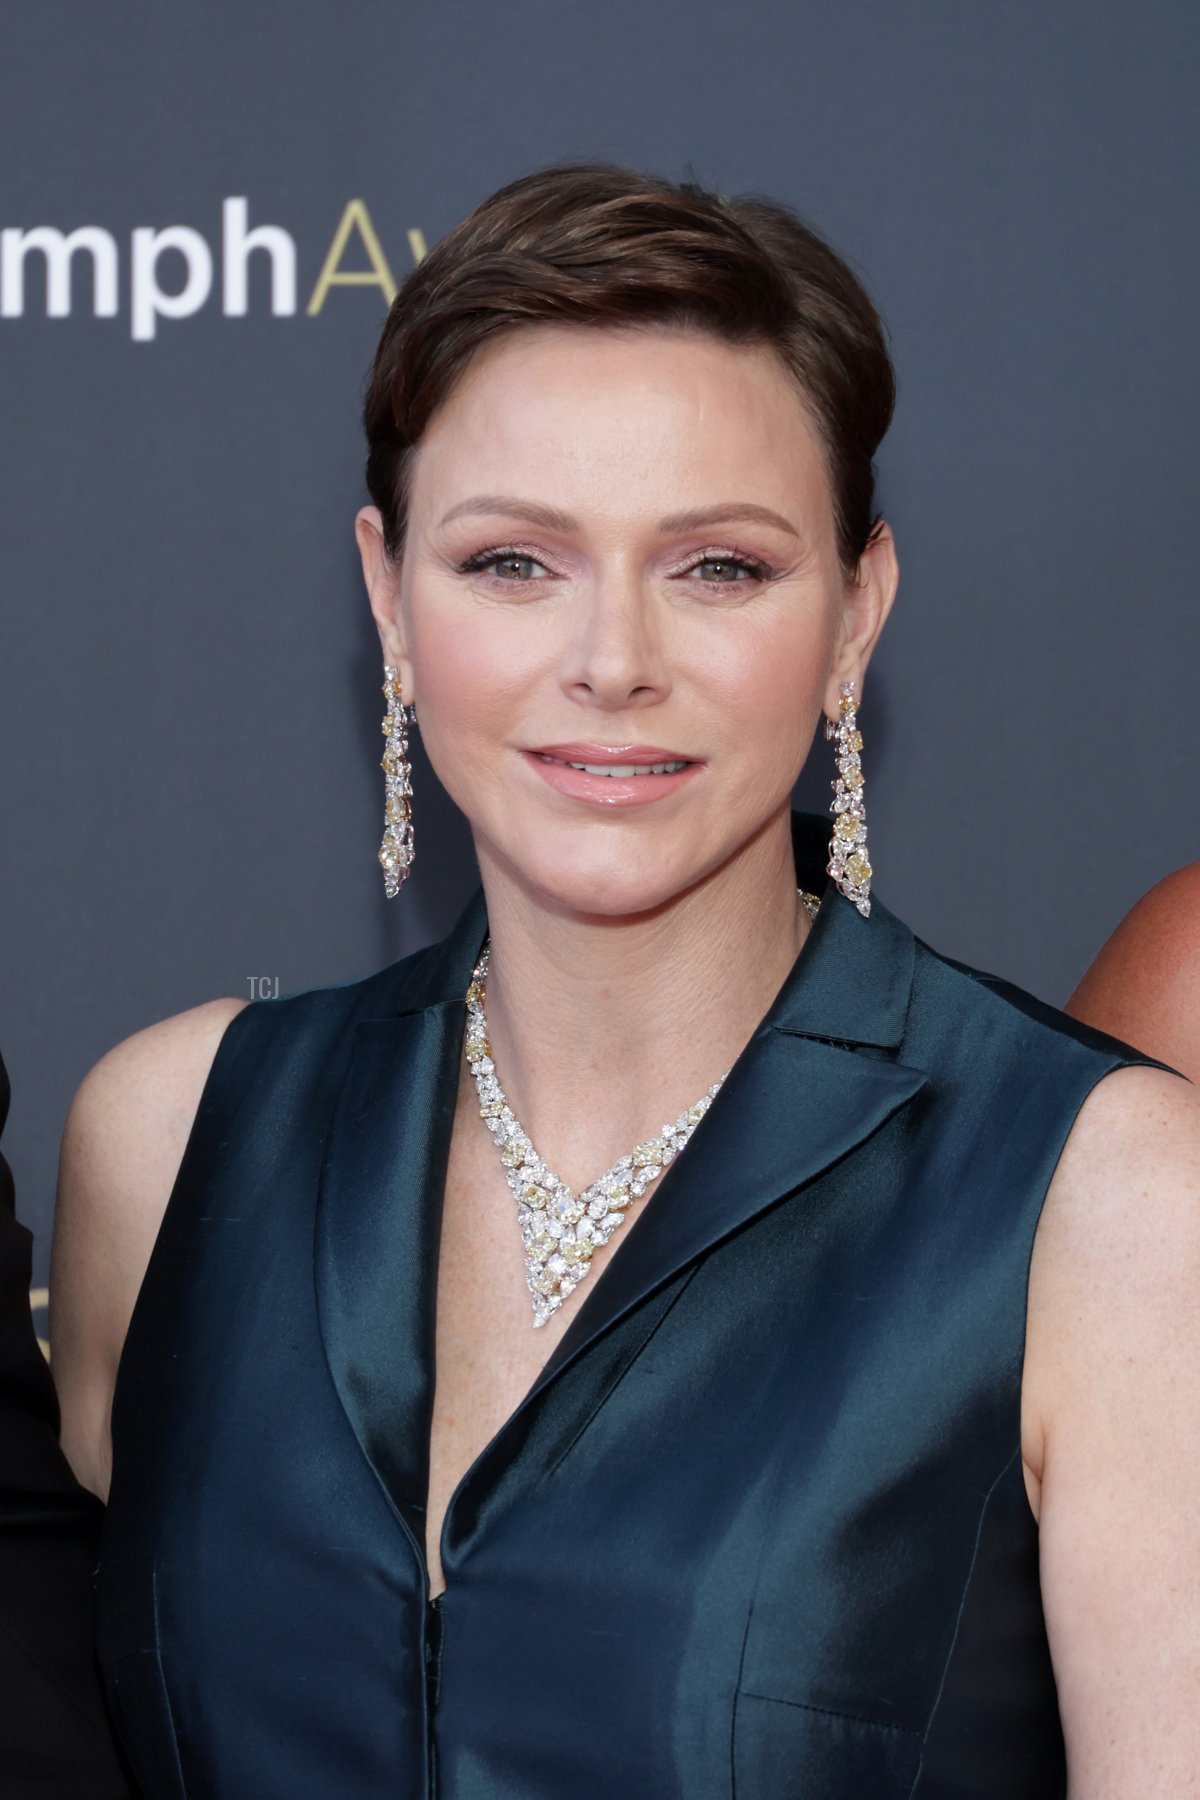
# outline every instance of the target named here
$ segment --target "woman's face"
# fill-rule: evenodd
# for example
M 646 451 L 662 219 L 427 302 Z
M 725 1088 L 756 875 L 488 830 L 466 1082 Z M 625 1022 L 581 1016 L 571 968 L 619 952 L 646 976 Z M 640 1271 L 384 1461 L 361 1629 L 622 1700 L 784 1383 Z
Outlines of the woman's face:
M 624 916 L 651 911 L 736 860 L 767 827 L 786 823 L 792 789 L 823 711 L 836 717 L 841 679 L 860 678 L 894 595 L 896 574 L 890 531 L 865 556 L 858 586 L 845 581 L 837 559 L 831 500 L 817 433 L 775 353 L 677 331 L 539 326 L 520 329 L 481 351 L 430 425 L 413 462 L 406 547 L 398 574 L 382 559 L 377 509 L 361 511 L 356 528 L 386 661 L 399 664 L 431 765 L 470 823 L 484 875 L 501 868 L 542 903 L 582 914 Z M 609 775 L 571 769 L 572 762 L 623 768 L 670 764 L 668 773 Z

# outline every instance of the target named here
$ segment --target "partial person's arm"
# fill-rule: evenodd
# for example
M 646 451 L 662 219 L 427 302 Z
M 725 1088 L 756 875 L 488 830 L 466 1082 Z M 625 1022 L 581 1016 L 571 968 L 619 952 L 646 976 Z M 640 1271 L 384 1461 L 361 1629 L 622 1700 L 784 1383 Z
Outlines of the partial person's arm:
M 111 1474 L 111 1406 L 118 1364 L 135 1302 L 178 1171 L 211 1064 L 224 1030 L 247 1001 L 219 998 L 150 1026 L 113 1047 L 88 1073 L 72 1101 L 62 1139 L 50 1278 L 50 1344 L 62 1415 L 62 1446 L 80 1483 L 106 1500 Z
M 1143 1050 L 1200 1084 L 1200 862 L 1194 862 L 1168 875 L 1147 892 L 1124 917 L 1079 982 L 1064 1011 Z
M 7 1800 L 124 1800 L 129 1793 L 104 1703 L 93 1640 L 93 1578 L 103 1509 L 76 1481 L 58 1444 L 59 1417 L 53 1382 L 35 1334 L 30 1307 L 32 1236 L 16 1218 L 13 1178 L 7 1161 L 0 1155 L 0 1790 Z M 0 1059 L 0 1131 L 9 1111 L 10 1086 Z
M 1168 1071 L 1137 1066 L 1117 1070 L 1099 1081 L 1081 1109 L 1046 1198 L 1030 1284 L 1030 1354 L 1048 1375 L 1043 1390 L 1044 1449 L 1039 1514 L 1041 1584 L 1068 1756 L 1069 1800 L 1174 1800 L 1200 1793 L 1200 1089 Z

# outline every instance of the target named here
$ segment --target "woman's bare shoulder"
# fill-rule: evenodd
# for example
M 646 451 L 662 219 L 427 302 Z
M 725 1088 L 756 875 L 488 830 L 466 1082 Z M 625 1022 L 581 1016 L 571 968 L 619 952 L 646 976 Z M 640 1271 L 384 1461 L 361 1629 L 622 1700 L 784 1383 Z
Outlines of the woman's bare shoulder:
M 63 1130 L 51 1262 L 51 1356 L 63 1414 L 63 1444 L 79 1478 L 98 1492 L 106 1492 L 108 1467 L 108 1408 L 125 1334 L 218 1046 L 228 1026 L 249 1002 L 221 997 L 155 1022 L 117 1043 L 90 1068 L 74 1095 Z
M 140 1029 L 110 1048 L 87 1072 L 76 1093 L 68 1115 L 67 1133 L 97 1135 L 103 1140 L 117 1123 L 136 1138 L 144 1137 L 151 1153 L 164 1129 L 173 1137 L 189 1129 L 218 1044 L 229 1023 L 249 1002 L 225 996 L 197 1005 Z
M 59 1207 L 93 1212 L 94 1221 L 118 1232 L 153 1220 L 155 1231 L 171 1189 L 215 1054 L 229 1023 L 249 1002 L 220 997 L 154 1023 L 117 1043 L 94 1064 L 80 1084 L 69 1109 L 62 1139 Z
M 1076 1115 L 1046 1193 L 1035 1236 L 1030 1267 L 1022 1411 L 1026 1466 L 1041 1480 L 1048 1442 L 1078 1408 L 1092 1378 L 1094 1396 L 1120 1339 L 1135 1332 L 1138 1310 L 1151 1308 L 1165 1275 L 1194 1252 L 1200 1231 L 1200 1089 L 1179 1073 L 1139 1063 L 1111 1070 L 1093 1085 Z
M 1099 1322 L 1111 1317 L 1112 1290 L 1152 1291 L 1154 1265 L 1178 1233 L 1186 1237 L 1194 1225 L 1200 1162 L 1200 1089 L 1182 1074 L 1142 1063 L 1112 1069 L 1094 1084 L 1078 1110 L 1047 1191 L 1036 1234 L 1030 1297 L 1031 1312 L 1058 1336 L 1069 1334 L 1084 1312 Z
M 1200 1747 L 1193 1706 L 1200 1668 L 1200 1515 L 1194 1505 L 1200 1474 L 1200 1089 L 1177 1073 L 1139 1064 L 1110 1071 L 1090 1091 L 1068 1137 L 1039 1222 L 1030 1290 L 1030 1347 L 1036 1362 L 1044 1433 L 1039 1523 L 1041 1583 L 1071 1767 L 1088 1791 L 1136 1793 L 1150 1754 L 1168 1789 L 1181 1792 Z M 1179 1724 L 1168 1745 L 1155 1731 L 1164 1716 Z

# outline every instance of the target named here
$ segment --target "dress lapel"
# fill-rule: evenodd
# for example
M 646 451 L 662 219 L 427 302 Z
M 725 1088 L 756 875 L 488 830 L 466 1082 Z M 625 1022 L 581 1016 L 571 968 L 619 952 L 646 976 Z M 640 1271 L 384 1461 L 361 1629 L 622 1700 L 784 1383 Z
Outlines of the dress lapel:
M 808 1184 L 864 1141 L 928 1082 L 925 1071 L 899 1061 L 894 1053 L 902 1041 L 915 961 L 915 940 L 908 929 L 875 898 L 866 919 L 809 860 L 814 826 L 824 853 L 829 825 L 816 814 L 792 814 L 797 880 L 821 896 L 821 907 L 806 942 L 775 1001 L 735 1064 L 686 1148 L 652 1187 L 629 1237 L 591 1287 L 580 1287 L 578 1310 L 527 1398 L 531 1397 L 585 1351 L 597 1336 L 690 1262 L 773 1204 Z
M 487 929 L 481 888 L 477 890 L 447 940 L 382 972 L 380 1014 L 356 1020 L 327 1135 L 317 1191 L 314 1255 L 318 1320 L 331 1375 L 350 1423 L 381 1484 L 420 1543 L 428 1488 L 429 1427 L 435 1366 L 436 1287 L 442 1206 L 465 1025 L 464 993 Z
M 875 898 L 867 920 L 824 876 L 828 821 L 815 814 L 792 814 L 797 880 L 823 898 L 812 930 L 786 981 L 686 1147 L 650 1190 L 610 1262 L 579 1289 L 574 1318 L 524 1400 L 501 1432 L 601 1334 L 692 1261 L 772 1204 L 801 1189 L 870 1136 L 929 1080 L 923 1071 L 898 1060 L 916 955 L 913 934 Z M 402 1517 L 419 1540 L 427 1495 L 429 1431 L 434 1372 L 436 1280 L 442 1202 L 464 1034 L 466 987 L 487 928 L 482 893 L 479 889 L 443 943 L 382 973 L 380 1015 L 357 1021 L 332 1117 L 319 1181 L 315 1253 L 319 1321 L 334 1382 L 358 1441 Z M 514 1218 L 514 1255 L 521 1250 Z

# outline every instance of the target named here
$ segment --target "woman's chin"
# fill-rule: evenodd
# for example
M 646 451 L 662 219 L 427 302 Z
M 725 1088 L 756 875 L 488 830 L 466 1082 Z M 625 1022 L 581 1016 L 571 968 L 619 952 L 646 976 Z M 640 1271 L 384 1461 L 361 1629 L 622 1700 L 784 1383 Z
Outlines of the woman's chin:
M 605 886 L 595 882 L 578 884 L 557 882 L 552 888 L 545 890 L 552 905 L 557 912 L 597 920 L 630 920 L 651 915 L 669 905 L 675 896 L 673 890 L 665 888 L 660 880 L 640 884 L 625 882 Z
M 603 861 L 572 867 L 559 859 L 526 859 L 521 868 L 526 883 L 540 898 L 543 905 L 557 914 L 616 921 L 650 915 L 670 904 L 686 881 L 674 883 L 660 865 L 652 870 L 641 871 Z

